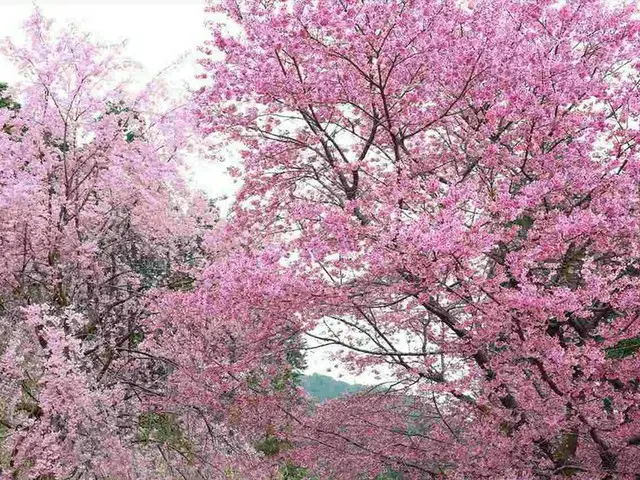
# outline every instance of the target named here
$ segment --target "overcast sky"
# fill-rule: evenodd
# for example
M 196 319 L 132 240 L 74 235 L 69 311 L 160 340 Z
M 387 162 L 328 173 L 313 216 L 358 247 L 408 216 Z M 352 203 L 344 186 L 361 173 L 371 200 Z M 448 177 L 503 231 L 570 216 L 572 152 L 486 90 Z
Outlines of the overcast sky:
M 138 0 L 115 0 L 103 3 L 87 1 L 71 0 L 0 0 L 0 36 L 20 37 L 22 24 L 33 11 L 35 5 L 39 6 L 44 15 L 61 23 L 71 22 L 92 33 L 101 40 L 111 42 L 128 41 L 127 54 L 134 59 L 142 63 L 150 76 L 161 70 L 186 53 L 191 52 L 207 38 L 207 32 L 204 26 L 203 3 L 199 0 L 184 0 L 180 2 L 157 2 Z

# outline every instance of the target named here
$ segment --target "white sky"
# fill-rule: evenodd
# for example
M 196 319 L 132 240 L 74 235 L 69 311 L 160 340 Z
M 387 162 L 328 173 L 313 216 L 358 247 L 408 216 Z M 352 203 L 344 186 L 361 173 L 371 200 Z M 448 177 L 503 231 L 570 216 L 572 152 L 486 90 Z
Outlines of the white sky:
M 125 55 L 143 66 L 143 81 L 151 80 L 157 74 L 186 55 L 188 56 L 177 69 L 172 70 L 168 77 L 179 86 L 186 82 L 193 85 L 193 78 L 199 69 L 193 61 L 197 56 L 195 49 L 207 39 L 208 33 L 204 25 L 205 18 L 203 0 L 188 0 L 159 3 L 149 0 L 114 0 L 108 3 L 72 0 L 0 0 L 0 40 L 9 37 L 19 43 L 24 37 L 22 31 L 23 24 L 33 12 L 35 6 L 39 7 L 45 17 L 52 19 L 60 26 L 72 22 L 81 30 L 89 32 L 99 41 L 109 43 L 119 43 L 126 40 Z M 195 174 L 192 180 L 197 187 L 203 189 L 212 196 L 232 195 L 235 187 L 221 165 L 195 159 L 194 164 Z M 312 351 L 308 353 L 308 371 L 326 374 L 352 382 L 375 383 L 372 378 L 356 378 L 326 359 L 324 349 Z M 0 57 L 0 81 L 11 83 L 19 79 L 19 74 L 13 66 Z
M 112 43 L 128 40 L 127 54 L 144 65 L 150 77 L 178 59 L 181 55 L 192 51 L 207 38 L 207 32 L 204 26 L 203 3 L 199 0 L 187 0 L 162 3 L 138 0 L 129 1 L 119 0 L 104 3 L 75 0 L 0 0 L 0 37 L 21 37 L 22 23 L 32 14 L 35 4 L 39 7 L 45 16 L 54 19 L 60 23 L 74 23 L 82 29 L 90 32 L 101 40 Z

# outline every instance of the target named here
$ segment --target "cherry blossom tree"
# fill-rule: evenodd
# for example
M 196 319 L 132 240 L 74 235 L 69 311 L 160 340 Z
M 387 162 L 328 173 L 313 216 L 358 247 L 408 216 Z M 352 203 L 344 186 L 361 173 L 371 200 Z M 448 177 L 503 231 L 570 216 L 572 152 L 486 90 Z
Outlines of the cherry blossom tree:
M 111 478 L 163 478 L 157 425 L 151 423 L 147 399 L 166 375 L 167 367 L 139 347 L 145 335 L 145 321 L 154 310 L 155 292 L 183 288 L 199 248 L 197 215 L 207 216 L 183 185 L 179 172 L 189 130 L 185 108 L 166 109 L 167 100 L 153 85 L 134 94 L 125 88 L 133 70 L 116 47 L 101 46 L 73 28 L 58 31 L 37 12 L 26 25 L 26 46 L 7 44 L 4 52 L 25 76 L 24 83 L 12 90 L 2 86 L 0 159 L 0 477 L 16 479 Z M 172 443 L 164 436 L 163 448 Z
M 277 250 L 246 254 L 242 239 L 234 237 L 217 218 L 215 205 L 187 188 L 182 179 L 183 159 L 200 137 L 195 135 L 189 101 L 178 106 L 157 81 L 134 93 L 128 84 L 134 70 L 116 47 L 100 45 L 74 28 L 60 30 L 36 12 L 26 25 L 27 45 L 6 45 L 5 53 L 25 75 L 25 83 L 12 89 L 0 83 L 0 258 L 0 477 L 14 480 L 217 478 L 271 478 L 282 474 L 289 480 L 300 470 L 276 457 L 292 448 L 280 432 L 291 429 L 292 415 L 305 416 L 307 403 L 296 387 L 298 331 L 284 328 L 275 336 L 271 326 L 290 310 L 276 306 L 297 288 L 295 282 L 285 286 Z M 247 289 L 246 277 L 252 278 L 253 286 Z
M 197 277 L 197 287 L 191 291 L 175 292 L 163 295 L 158 303 L 157 313 L 149 324 L 150 333 L 143 346 L 160 358 L 170 359 L 173 369 L 159 398 L 149 400 L 152 407 L 178 414 L 189 427 L 190 434 L 197 450 L 196 460 L 182 466 L 182 472 L 207 478 L 240 478 L 273 479 L 286 475 L 287 458 L 280 455 L 291 450 L 290 433 L 297 422 L 308 414 L 309 403 L 296 384 L 296 373 L 302 366 L 297 354 L 299 349 L 299 331 L 280 325 L 281 319 L 292 314 L 287 302 L 300 291 L 296 282 L 287 283 L 283 279 L 286 273 L 278 264 L 280 252 L 269 249 L 252 253 L 238 245 L 238 239 L 225 238 L 224 227 L 208 235 L 206 248 L 210 255 L 210 263 Z
M 216 283 L 216 302 L 226 298 L 232 336 L 266 340 L 275 353 L 281 351 L 285 331 L 306 334 L 310 347 L 339 346 L 341 361 L 355 373 L 376 371 L 393 381 L 367 393 L 325 403 L 277 433 L 294 445 L 285 455 L 326 478 L 356 478 L 393 471 L 408 478 L 639 478 L 640 442 L 638 239 L 640 162 L 638 157 L 640 25 L 633 5 L 613 5 L 594 0 L 540 1 L 479 1 L 467 4 L 443 0 L 383 0 L 271 1 L 210 1 L 212 39 L 202 50 L 207 86 L 199 93 L 199 128 L 219 141 L 219 148 L 241 148 L 242 162 L 230 170 L 244 182 L 225 230 L 239 247 L 232 264 Z M 256 340 L 254 356 L 264 347 Z

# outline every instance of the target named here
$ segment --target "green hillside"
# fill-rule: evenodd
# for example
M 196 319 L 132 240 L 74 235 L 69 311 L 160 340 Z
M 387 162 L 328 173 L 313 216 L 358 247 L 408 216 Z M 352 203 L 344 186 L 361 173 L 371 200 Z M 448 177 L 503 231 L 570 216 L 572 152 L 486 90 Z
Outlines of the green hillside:
M 356 393 L 366 387 L 358 384 L 352 384 L 338 380 L 328 376 L 315 373 L 311 375 L 304 375 L 301 380 L 301 384 L 305 391 L 317 401 L 322 402 L 328 399 L 336 398 L 346 394 Z

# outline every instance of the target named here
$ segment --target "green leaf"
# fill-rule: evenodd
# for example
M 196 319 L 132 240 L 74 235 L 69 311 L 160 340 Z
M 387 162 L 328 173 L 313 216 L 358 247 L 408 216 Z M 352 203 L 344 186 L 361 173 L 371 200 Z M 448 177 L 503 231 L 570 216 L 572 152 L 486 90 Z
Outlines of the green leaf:
M 308 471 L 306 468 L 295 465 L 291 463 L 287 462 L 280 470 L 279 480 L 303 480 L 308 478 Z
M 612 359 L 621 359 L 632 355 L 636 353 L 640 348 L 640 336 L 636 336 L 631 338 L 622 340 L 618 342 L 615 346 L 606 349 L 606 354 L 607 358 Z
M 145 444 L 152 443 L 171 446 L 175 450 L 181 452 L 186 458 L 191 458 L 193 453 L 193 444 L 185 437 L 176 417 L 174 414 L 162 412 L 148 412 L 140 415 L 138 426 L 138 437 L 141 443 Z
M 0 82 L 0 109 L 5 108 L 13 111 L 17 111 L 22 107 L 19 103 L 14 101 L 10 96 L 5 96 L 4 93 L 8 88 L 7 84 L 3 82 Z
M 267 435 L 265 439 L 255 445 L 256 450 L 261 452 L 267 456 L 274 456 L 278 454 L 291 448 L 291 443 L 287 441 L 280 439 L 274 435 Z
M 140 331 L 137 331 L 131 334 L 131 340 L 134 346 L 138 345 L 144 340 L 145 336 L 144 332 Z

